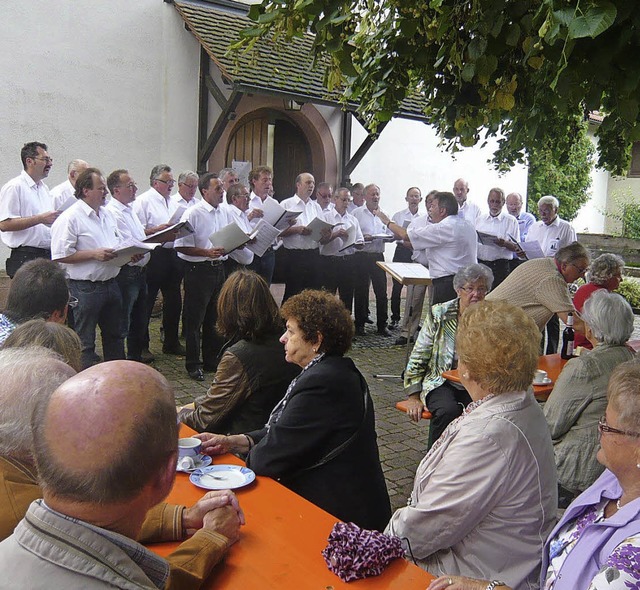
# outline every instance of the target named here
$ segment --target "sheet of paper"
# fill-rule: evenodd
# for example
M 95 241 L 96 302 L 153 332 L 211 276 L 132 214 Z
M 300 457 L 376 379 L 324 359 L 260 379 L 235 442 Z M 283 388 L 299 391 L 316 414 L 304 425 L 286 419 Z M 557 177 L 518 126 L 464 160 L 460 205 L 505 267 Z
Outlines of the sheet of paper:
M 343 242 L 343 246 L 338 250 L 341 252 L 349 248 L 355 244 L 356 240 L 356 234 L 357 234 L 355 225 L 352 225 L 346 229 L 348 235 L 346 238 L 342 238 Z
M 131 239 L 132 240 L 126 240 L 120 243 L 115 251 L 117 257 L 104 263 L 108 265 L 121 267 L 130 262 L 132 257 L 137 254 L 145 254 L 156 248 L 160 244 L 156 243 L 146 243 Z
M 247 244 L 248 249 L 258 256 L 263 256 L 264 254 L 273 243 L 280 231 L 263 219 L 260 219 L 251 235 L 257 241 Z
M 520 242 L 519 244 L 521 248 L 524 252 L 529 260 L 537 258 L 544 258 L 545 256 L 538 241 L 534 241 L 530 242 Z
M 172 215 L 168 222 L 171 225 L 178 223 L 181 220 L 182 216 L 187 209 L 187 207 L 182 204 L 178 206 L 176 210 Z
M 311 230 L 311 234 L 307 237 L 315 241 L 319 241 L 323 232 L 323 230 L 327 230 L 331 231 L 335 226 L 323 220 L 318 217 L 316 217 L 306 226 Z
M 483 245 L 488 246 L 495 246 L 496 242 L 499 238 L 497 236 L 490 234 L 484 232 L 476 231 L 478 237 L 478 241 Z
M 184 221 L 175 224 L 165 229 L 150 235 L 145 238 L 144 243 L 154 242 L 173 241 L 173 237 L 171 234 L 178 231 L 178 237 L 183 237 L 188 234 L 193 233 L 193 229 L 191 225 L 188 221 Z
M 76 197 L 72 195 L 67 200 L 62 203 L 57 210 L 60 212 L 64 211 L 70 207 L 79 200 Z
M 233 222 L 210 235 L 209 239 L 214 247 L 219 248 L 224 248 L 226 254 L 227 254 L 243 246 L 251 239 L 249 235 L 242 230 L 235 222 Z

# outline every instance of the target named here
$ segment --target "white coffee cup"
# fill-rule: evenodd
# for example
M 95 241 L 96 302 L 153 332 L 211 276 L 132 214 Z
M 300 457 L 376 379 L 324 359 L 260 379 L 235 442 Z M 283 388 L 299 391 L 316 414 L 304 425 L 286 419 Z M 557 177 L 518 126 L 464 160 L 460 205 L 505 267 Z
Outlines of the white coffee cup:
M 535 384 L 544 384 L 548 377 L 547 372 L 543 370 L 537 369 L 534 375 L 533 382 Z
M 201 441 L 196 438 L 190 437 L 188 438 L 180 438 L 178 442 L 178 447 L 179 459 L 189 456 L 194 457 L 200 454 L 201 448 Z

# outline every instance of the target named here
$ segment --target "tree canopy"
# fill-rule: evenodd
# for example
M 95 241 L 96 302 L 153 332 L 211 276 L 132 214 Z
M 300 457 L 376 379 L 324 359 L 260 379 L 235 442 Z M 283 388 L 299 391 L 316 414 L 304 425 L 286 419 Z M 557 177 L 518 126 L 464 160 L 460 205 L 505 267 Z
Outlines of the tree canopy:
M 251 7 L 249 14 L 256 24 L 244 31 L 235 49 L 251 49 L 260 38 L 276 43 L 312 32 L 315 36 L 314 49 L 317 56 L 328 56 L 327 88 L 341 90 L 344 101 L 356 103 L 371 132 L 394 115 L 403 99 L 418 94 L 426 99 L 425 115 L 452 151 L 479 143 L 489 136 L 500 137 L 493 164 L 505 169 L 517 162 L 525 162 L 532 151 L 551 147 L 554 159 L 561 163 L 568 161 L 575 138 L 584 131 L 582 123 L 591 111 L 600 111 L 605 118 L 596 131 L 599 141 L 599 165 L 618 175 L 627 172 L 632 141 L 640 140 L 640 62 L 635 53 L 640 45 L 640 12 L 630 0 L 266 0 Z

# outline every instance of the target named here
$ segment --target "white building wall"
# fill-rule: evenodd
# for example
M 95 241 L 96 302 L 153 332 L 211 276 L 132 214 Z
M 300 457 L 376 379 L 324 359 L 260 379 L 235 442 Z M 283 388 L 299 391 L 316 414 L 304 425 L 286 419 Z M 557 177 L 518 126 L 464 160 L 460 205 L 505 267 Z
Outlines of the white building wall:
M 173 6 L 158 0 L 112 0 L 105 2 L 90 0 L 31 0 L 27 2 L 5 2 L 0 27 L 0 69 L 3 73 L 3 90 L 0 97 L 0 185 L 21 171 L 19 152 L 24 142 L 36 140 L 47 143 L 55 164 L 46 183 L 52 187 L 66 179 L 66 164 L 72 159 L 81 157 L 107 174 L 117 167 L 128 167 L 142 191 L 147 189 L 150 167 L 161 162 L 169 164 L 176 172 L 196 166 L 199 43 L 184 27 L 182 19 Z M 0 254 L 0 262 L 7 254 L 5 248 Z

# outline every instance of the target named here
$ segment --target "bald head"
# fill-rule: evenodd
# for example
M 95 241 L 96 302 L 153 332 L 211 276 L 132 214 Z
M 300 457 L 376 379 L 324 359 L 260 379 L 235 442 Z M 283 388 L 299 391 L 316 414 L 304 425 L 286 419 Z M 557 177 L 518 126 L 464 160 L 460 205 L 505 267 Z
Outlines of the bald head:
M 37 404 L 32 423 L 35 442 L 35 457 L 45 494 L 87 503 L 107 503 L 127 500 L 137 495 L 163 468 L 172 457 L 174 462 L 177 444 L 177 426 L 174 396 L 168 383 L 162 375 L 146 365 L 129 361 L 112 361 L 91 367 L 62 384 L 49 398 Z
M 453 193 L 457 202 L 460 207 L 466 202 L 469 190 L 469 186 L 467 181 L 462 178 L 458 178 L 454 183 L 453 189 Z

